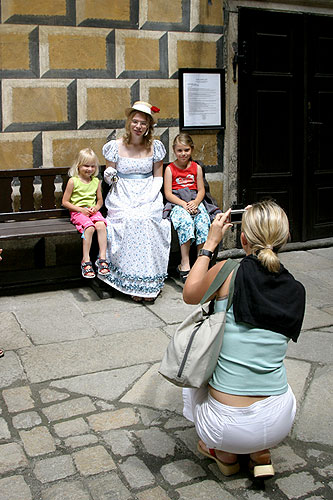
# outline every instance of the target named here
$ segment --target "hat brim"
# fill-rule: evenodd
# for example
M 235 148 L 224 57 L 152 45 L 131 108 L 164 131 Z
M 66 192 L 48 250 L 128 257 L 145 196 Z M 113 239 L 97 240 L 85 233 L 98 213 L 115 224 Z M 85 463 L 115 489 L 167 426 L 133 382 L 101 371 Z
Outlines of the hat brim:
M 142 113 L 146 115 L 150 116 L 154 123 L 156 122 L 154 117 L 152 113 L 150 112 L 144 111 L 143 109 L 139 109 L 139 107 L 128 107 L 130 108 L 126 108 L 125 111 L 126 116 L 129 117 L 130 113 L 134 111 Z

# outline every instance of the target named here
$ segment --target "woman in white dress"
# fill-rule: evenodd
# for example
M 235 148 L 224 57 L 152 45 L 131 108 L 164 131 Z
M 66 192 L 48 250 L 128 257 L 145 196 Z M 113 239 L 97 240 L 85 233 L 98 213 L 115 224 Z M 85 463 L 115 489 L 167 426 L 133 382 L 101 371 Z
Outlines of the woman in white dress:
M 166 152 L 161 141 L 153 139 L 154 113 L 160 110 L 145 102 L 138 101 L 126 110 L 127 119 L 125 136 L 117 140 L 112 140 L 104 145 L 103 154 L 106 160 L 105 181 L 113 186 L 106 198 L 105 204 L 108 211 L 107 217 L 108 227 L 108 245 L 107 258 L 110 262 L 111 273 L 106 277 L 99 277 L 116 289 L 131 296 L 135 301 L 154 301 L 163 287 L 167 272 L 171 234 L 170 222 L 162 218 L 163 202 L 161 191 L 163 179 L 163 162 Z

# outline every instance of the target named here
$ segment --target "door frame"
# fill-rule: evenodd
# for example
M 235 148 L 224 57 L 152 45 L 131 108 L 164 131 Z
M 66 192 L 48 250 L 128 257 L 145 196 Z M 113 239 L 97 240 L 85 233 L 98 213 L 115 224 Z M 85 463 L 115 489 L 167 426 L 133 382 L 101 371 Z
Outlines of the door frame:
M 268 3 L 267 0 L 224 0 L 225 8 L 225 19 L 226 23 L 225 36 L 225 52 L 227 55 L 225 63 L 226 67 L 226 106 L 225 113 L 226 125 L 224 138 L 223 167 L 223 208 L 226 209 L 238 200 L 238 178 L 239 172 L 238 149 L 238 65 L 235 73 L 236 81 L 234 81 L 234 72 L 233 61 L 238 49 L 238 34 L 239 8 L 243 7 L 245 8 L 258 9 L 275 12 L 302 13 L 307 14 L 312 13 L 333 16 L 333 6 L 331 0 L 321 0 L 318 8 L 318 0 L 307 0 L 299 1 L 277 0 Z M 228 234 L 224 242 L 224 248 L 236 247 L 236 234 Z

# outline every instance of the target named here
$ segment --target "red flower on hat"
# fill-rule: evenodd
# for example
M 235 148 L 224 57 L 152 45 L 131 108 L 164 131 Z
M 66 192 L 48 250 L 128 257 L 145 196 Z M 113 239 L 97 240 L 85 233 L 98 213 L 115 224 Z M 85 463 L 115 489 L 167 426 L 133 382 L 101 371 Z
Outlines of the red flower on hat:
M 158 107 L 154 106 L 153 107 L 152 105 L 151 110 L 153 113 L 158 113 L 160 110 Z

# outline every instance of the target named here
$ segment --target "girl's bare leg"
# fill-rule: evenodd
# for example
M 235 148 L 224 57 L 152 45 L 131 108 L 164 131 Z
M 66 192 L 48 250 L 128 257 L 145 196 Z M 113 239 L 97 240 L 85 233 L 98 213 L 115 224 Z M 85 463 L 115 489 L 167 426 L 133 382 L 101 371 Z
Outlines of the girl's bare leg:
M 107 233 L 105 223 L 101 221 L 95 223 L 95 228 L 96 228 L 99 247 L 99 256 L 101 259 L 105 259 L 106 257 L 107 241 Z
M 191 242 L 189 239 L 187 242 L 180 246 L 181 254 L 181 259 L 180 270 L 183 271 L 189 271 L 190 269 L 190 262 L 189 258 Z
M 85 230 L 84 234 L 83 243 L 83 262 L 86 262 L 90 261 L 90 252 L 92 241 L 93 234 L 95 230 L 94 226 L 90 226 Z

